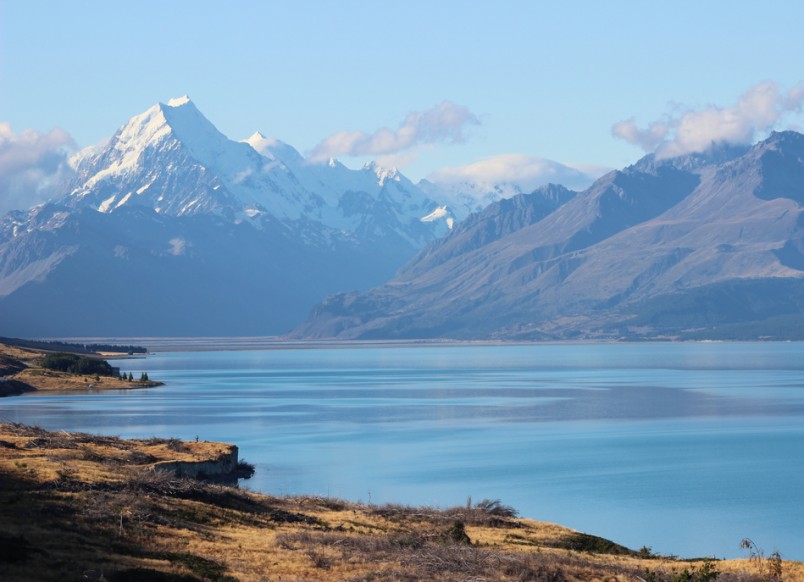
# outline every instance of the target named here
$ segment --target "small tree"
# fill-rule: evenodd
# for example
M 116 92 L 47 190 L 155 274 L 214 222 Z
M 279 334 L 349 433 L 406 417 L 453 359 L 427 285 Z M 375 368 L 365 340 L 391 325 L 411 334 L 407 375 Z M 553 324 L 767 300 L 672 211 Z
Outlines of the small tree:
M 128 374 L 128 381 L 134 381 L 134 378 L 132 373 L 130 371 Z
M 148 382 L 149 380 L 148 374 L 146 372 L 142 372 L 140 379 L 140 382 Z
M 783 573 L 782 557 L 778 551 L 774 551 L 771 555 L 766 557 L 763 549 L 759 547 L 749 538 L 744 538 L 740 544 L 741 549 L 747 550 L 749 555 L 749 559 L 755 566 L 763 580 L 781 580 Z

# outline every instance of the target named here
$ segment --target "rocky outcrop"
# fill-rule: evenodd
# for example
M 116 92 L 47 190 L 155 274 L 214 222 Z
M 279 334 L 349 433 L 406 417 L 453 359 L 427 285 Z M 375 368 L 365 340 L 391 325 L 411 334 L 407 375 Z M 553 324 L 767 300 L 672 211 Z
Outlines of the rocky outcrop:
M 0 397 L 21 395 L 27 392 L 35 391 L 35 388 L 23 382 L 6 377 L 0 377 Z
M 229 445 L 227 450 L 211 459 L 192 461 L 180 461 L 176 460 L 162 461 L 153 464 L 152 468 L 156 471 L 163 471 L 172 473 L 178 477 L 183 477 L 197 479 L 202 479 L 227 476 L 235 473 L 238 467 L 238 447 L 234 445 Z

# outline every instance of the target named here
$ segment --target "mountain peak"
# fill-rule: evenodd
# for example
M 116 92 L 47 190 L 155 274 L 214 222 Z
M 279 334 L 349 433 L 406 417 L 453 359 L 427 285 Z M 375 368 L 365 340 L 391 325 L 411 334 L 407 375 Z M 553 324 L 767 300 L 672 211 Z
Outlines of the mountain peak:
M 467 339 L 689 338 L 799 339 L 804 315 L 800 300 L 804 286 L 804 136 L 793 132 L 775 133 L 743 155 L 748 146 L 718 144 L 704 152 L 657 160 L 654 154 L 623 170 L 610 173 L 579 194 L 557 186 L 546 186 L 536 192 L 500 201 L 463 221 L 446 237 L 428 244 L 385 285 L 368 291 L 331 296 L 311 311 L 311 318 L 291 335 L 296 338 L 401 339 L 440 338 Z M 441 205 L 424 219 L 434 218 L 446 211 Z
M 267 137 L 257 130 L 251 136 L 243 141 L 263 156 L 273 160 L 279 161 L 285 164 L 297 164 L 302 162 L 303 158 L 297 150 L 288 144 L 276 138 Z
M 194 210 L 215 208 L 219 210 L 221 205 L 216 193 L 221 184 L 205 174 L 207 168 L 217 167 L 219 179 L 227 183 L 229 177 L 243 171 L 251 161 L 244 149 L 250 151 L 255 159 L 259 156 L 243 144 L 230 143 L 185 95 L 164 103 L 160 102 L 128 120 L 99 152 L 89 152 L 82 158 L 77 158 L 81 168 L 71 187 L 70 204 L 87 204 L 105 213 L 132 202 L 151 205 L 156 212 L 170 212 L 181 214 Z M 189 181 L 201 189 L 188 188 L 179 192 L 169 190 L 169 182 L 185 170 L 190 173 L 201 172 Z M 193 165 L 182 166 L 188 157 L 195 161 Z M 205 207 L 201 200 L 208 202 Z
M 633 170 L 640 171 L 654 172 L 661 167 L 673 167 L 680 170 L 695 171 L 708 166 L 719 165 L 738 158 L 745 154 L 750 149 L 747 145 L 722 142 L 713 142 L 706 150 L 699 152 L 691 152 L 672 157 L 661 157 L 654 153 L 648 154 L 623 171 Z
M 364 171 L 371 172 L 377 176 L 379 185 L 383 186 L 387 180 L 400 181 L 398 169 L 394 167 L 388 168 L 380 166 L 374 161 L 370 161 L 363 165 Z
M 800 148 L 804 147 L 804 135 L 795 131 L 789 130 L 785 131 L 774 131 L 763 141 L 757 144 L 755 147 L 763 149 Z
M 141 114 L 135 116 L 122 126 L 109 144 L 115 149 L 133 154 L 137 157 L 146 145 L 155 143 L 172 135 L 184 141 L 197 141 L 211 138 L 217 141 L 226 139 L 204 116 L 187 96 L 171 99 L 166 103 L 157 103 Z
M 83 196 L 88 188 L 92 188 L 96 183 L 107 179 L 111 176 L 124 174 L 136 167 L 145 148 L 150 144 L 156 144 L 168 139 L 172 133 L 172 129 L 165 114 L 165 109 L 161 103 L 157 103 L 144 112 L 129 119 L 102 148 L 82 151 L 76 159 L 75 167 L 86 162 L 85 171 L 91 174 L 83 177 L 84 184 L 76 193 Z
M 276 148 L 287 147 L 287 144 L 275 138 L 267 137 L 259 131 L 255 131 L 253 134 L 243 141 L 251 146 L 260 153 L 264 153 L 264 150 L 268 150 Z

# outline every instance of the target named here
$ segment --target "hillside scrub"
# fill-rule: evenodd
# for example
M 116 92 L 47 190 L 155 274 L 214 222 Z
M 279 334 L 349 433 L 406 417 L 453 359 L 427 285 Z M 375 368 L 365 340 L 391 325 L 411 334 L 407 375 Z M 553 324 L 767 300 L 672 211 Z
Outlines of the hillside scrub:
M 0 424 L 0 579 L 55 581 L 79 579 L 109 582 L 139 580 L 256 582 L 261 580 L 438 581 L 630 581 L 679 582 L 683 581 L 758 582 L 782 571 L 784 581 L 804 581 L 804 564 L 780 560 L 768 568 L 766 559 L 691 561 L 658 556 L 647 550 L 635 552 L 608 541 L 555 525 L 516 517 L 516 511 L 494 499 L 445 509 L 441 508 L 361 504 L 325 497 L 276 497 L 229 486 L 178 477 L 153 468 L 160 461 L 191 457 L 203 462 L 231 445 L 157 438 L 125 440 L 114 437 L 50 431 L 18 424 Z
M 64 353 L 46 354 L 38 363 L 42 368 L 78 375 L 88 375 L 113 376 L 114 372 L 111 366 L 105 360 Z

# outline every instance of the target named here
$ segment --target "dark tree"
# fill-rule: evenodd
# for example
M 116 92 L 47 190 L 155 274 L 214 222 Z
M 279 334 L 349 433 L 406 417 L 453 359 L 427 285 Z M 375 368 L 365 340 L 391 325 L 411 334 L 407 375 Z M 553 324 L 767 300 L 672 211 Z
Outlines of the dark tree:
M 101 359 L 78 356 L 73 354 L 59 353 L 49 354 L 42 358 L 39 363 L 44 368 L 73 374 L 103 376 L 114 376 L 113 368 L 106 361 Z

